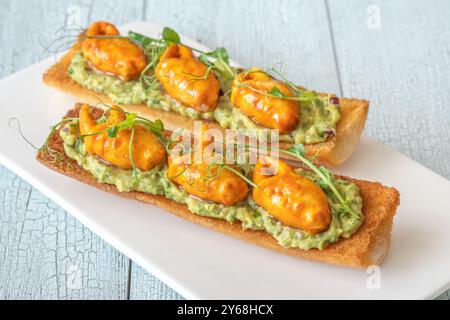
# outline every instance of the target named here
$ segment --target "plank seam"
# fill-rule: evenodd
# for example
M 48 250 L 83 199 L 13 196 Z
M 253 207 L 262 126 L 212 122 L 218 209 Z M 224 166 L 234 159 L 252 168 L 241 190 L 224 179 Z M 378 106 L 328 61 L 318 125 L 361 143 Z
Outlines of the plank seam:
M 132 272 L 132 265 L 134 262 L 130 259 L 128 259 L 129 263 L 128 264 L 127 283 L 127 289 L 126 296 L 126 300 L 131 300 L 131 290 Z
M 148 2 L 147 0 L 143 0 L 143 4 L 142 19 L 144 21 L 146 21 L 146 14 L 147 10 Z
M 328 27 L 332 46 L 333 56 L 337 74 L 339 90 L 340 90 L 339 94 L 342 98 L 343 94 L 343 90 L 340 71 L 339 62 L 336 47 L 332 21 L 331 16 L 328 0 L 324 0 L 324 2 L 326 13 L 328 23 Z

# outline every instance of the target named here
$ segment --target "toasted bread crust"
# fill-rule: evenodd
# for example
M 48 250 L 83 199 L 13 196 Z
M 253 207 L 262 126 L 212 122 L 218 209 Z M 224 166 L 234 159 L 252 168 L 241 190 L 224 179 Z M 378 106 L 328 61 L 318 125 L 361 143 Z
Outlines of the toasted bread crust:
M 64 164 L 54 162 L 45 152 L 39 152 L 36 158 L 48 168 L 107 192 L 129 199 L 133 199 L 160 207 L 186 220 L 275 251 L 296 257 L 337 265 L 362 268 L 372 265 L 380 264 L 386 256 L 390 241 L 390 236 L 394 218 L 400 199 L 397 189 L 386 187 L 376 182 L 370 182 L 341 177 L 354 183 L 359 187 L 363 201 L 363 214 L 365 219 L 361 227 L 354 235 L 347 239 L 342 239 L 323 250 L 314 249 L 306 250 L 291 248 L 283 248 L 268 234 L 262 231 L 243 230 L 240 222 L 230 223 L 224 220 L 200 216 L 189 211 L 185 205 L 170 200 L 162 196 L 156 196 L 141 192 L 121 192 L 113 185 L 99 183 L 89 172 L 78 166 L 76 162 L 66 157 Z M 62 152 L 65 156 L 62 140 L 58 130 L 51 138 L 49 147 Z M 78 117 L 79 106 L 67 113 L 66 117 Z M 102 110 L 96 109 L 94 115 L 100 116 Z
M 340 98 L 341 110 L 341 120 L 337 123 L 336 135 L 327 139 L 326 142 L 306 145 L 306 151 L 309 156 L 314 156 L 317 161 L 327 166 L 332 167 L 338 166 L 347 160 L 354 152 L 359 142 L 367 118 L 369 106 L 369 102 L 364 100 Z M 110 105 L 115 104 L 104 94 L 96 93 L 83 87 L 68 76 L 67 71 L 73 57 L 80 49 L 80 43 L 73 46 L 65 56 L 56 64 L 51 67 L 44 75 L 44 82 L 48 85 L 77 97 L 81 98 L 88 103 L 95 104 L 101 101 Z M 179 128 L 185 128 L 193 132 L 194 120 L 176 113 L 150 108 L 144 104 L 138 105 L 121 105 L 127 112 L 134 112 L 151 120 L 161 119 L 164 122 L 167 129 L 172 131 Z M 214 121 L 208 121 L 211 128 L 225 130 Z M 282 143 L 280 147 L 287 148 L 291 144 Z

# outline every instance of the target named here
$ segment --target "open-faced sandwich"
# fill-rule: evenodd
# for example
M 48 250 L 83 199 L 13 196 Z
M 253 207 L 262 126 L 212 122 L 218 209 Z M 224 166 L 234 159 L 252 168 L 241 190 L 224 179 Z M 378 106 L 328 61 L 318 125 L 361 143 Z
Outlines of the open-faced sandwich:
M 347 160 L 355 150 L 364 127 L 368 111 L 368 101 L 340 98 L 330 94 L 320 94 L 295 85 L 285 77 L 279 68 L 265 70 L 258 68 L 243 69 L 230 66 L 226 49 L 220 48 L 210 52 L 202 52 L 181 43 L 179 35 L 171 29 L 165 28 L 160 38 L 154 39 L 131 31 L 128 35 L 121 35 L 115 26 L 107 22 L 96 22 L 80 35 L 76 43 L 62 59 L 45 73 L 44 81 L 49 85 L 82 98 L 87 102 L 96 103 L 99 99 L 108 104 L 119 104 L 128 112 L 136 113 L 150 120 L 161 119 L 170 131 L 182 127 L 193 131 L 193 121 L 197 119 L 206 120 L 211 128 L 232 129 L 246 135 L 260 134 L 263 129 L 279 130 L 281 148 L 287 148 L 295 144 L 305 144 L 307 155 L 328 166 L 336 166 Z
M 183 136 L 167 133 L 161 121 L 151 121 L 136 114 L 123 111 L 120 107 L 111 107 L 105 110 L 80 103 L 53 127 L 45 143 L 38 151 L 37 158 L 47 167 L 107 192 L 155 205 L 195 223 L 288 255 L 344 266 L 363 267 L 382 262 L 388 250 L 393 220 L 399 201 L 399 194 L 395 189 L 386 187 L 376 182 L 370 182 L 332 175 L 326 168 L 315 166 L 306 156 L 305 151 L 299 143 L 281 151 L 297 158 L 305 166 L 295 168 L 282 160 L 263 154 L 258 157 L 255 165 L 225 162 L 226 156 L 213 149 L 208 159 L 199 150 L 204 150 L 215 141 L 203 133 L 194 140 L 194 148 L 185 148 Z

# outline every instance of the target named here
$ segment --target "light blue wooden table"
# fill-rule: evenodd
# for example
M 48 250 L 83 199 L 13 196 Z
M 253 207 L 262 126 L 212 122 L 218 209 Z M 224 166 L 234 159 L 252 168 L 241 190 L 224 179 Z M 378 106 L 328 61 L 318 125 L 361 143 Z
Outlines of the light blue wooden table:
M 436 172 L 450 179 L 450 0 L 412 1 L 400 0 L 378 1 L 374 0 L 242 1 L 184 0 L 174 1 L 140 0 L 135 1 L 117 0 L 112 1 L 74 0 L 54 1 L 0 0 L 0 79 L 50 55 L 41 48 L 39 39 L 48 40 L 64 25 L 67 14 L 80 10 L 81 23 L 85 25 L 94 20 L 104 19 L 120 24 L 140 20 L 153 21 L 170 26 L 182 33 L 195 38 L 210 47 L 226 46 L 234 59 L 244 65 L 269 67 L 278 62 L 285 62 L 288 76 L 295 81 L 308 87 L 350 97 L 361 97 L 371 100 L 371 108 L 366 133 L 404 153 Z M 84 227 L 66 212 L 7 169 L 0 167 L 0 299 L 178 299 L 183 298 Z M 447 291 L 439 299 L 450 299 Z

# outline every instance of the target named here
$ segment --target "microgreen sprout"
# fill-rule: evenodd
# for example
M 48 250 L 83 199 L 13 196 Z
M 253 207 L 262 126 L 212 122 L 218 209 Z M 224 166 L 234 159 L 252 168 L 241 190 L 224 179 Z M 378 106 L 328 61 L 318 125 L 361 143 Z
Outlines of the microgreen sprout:
M 66 118 L 54 125 L 49 129 L 51 129 L 44 143 L 41 147 L 37 147 L 28 139 L 26 137 L 22 131 L 20 121 L 16 118 L 11 118 L 9 121 L 9 128 L 13 122 L 16 122 L 18 126 L 18 130 L 20 135 L 25 141 L 28 144 L 39 153 L 42 152 L 49 156 L 49 161 L 56 164 L 61 165 L 65 162 L 68 167 L 71 167 L 72 165 L 64 160 L 65 158 L 61 152 L 50 147 L 49 144 L 52 137 L 58 128 L 65 123 L 73 121 L 78 118 Z
M 169 44 L 181 44 L 180 37 L 177 32 L 172 29 L 168 27 L 164 27 L 162 34 L 162 36 L 165 42 Z
M 206 53 L 202 53 L 199 57 L 200 61 L 220 74 L 223 78 L 234 79 L 237 75 L 235 70 L 230 66 L 229 60 L 229 56 L 227 50 L 222 47 L 214 50 L 214 51 Z
M 302 90 L 299 89 L 293 82 L 288 79 L 287 78 L 282 70 L 282 64 L 279 64 L 280 66 L 278 70 L 275 66 L 267 70 L 267 73 L 275 78 L 279 77 L 280 78 L 282 79 L 284 83 L 285 83 L 298 95 L 302 94 Z

